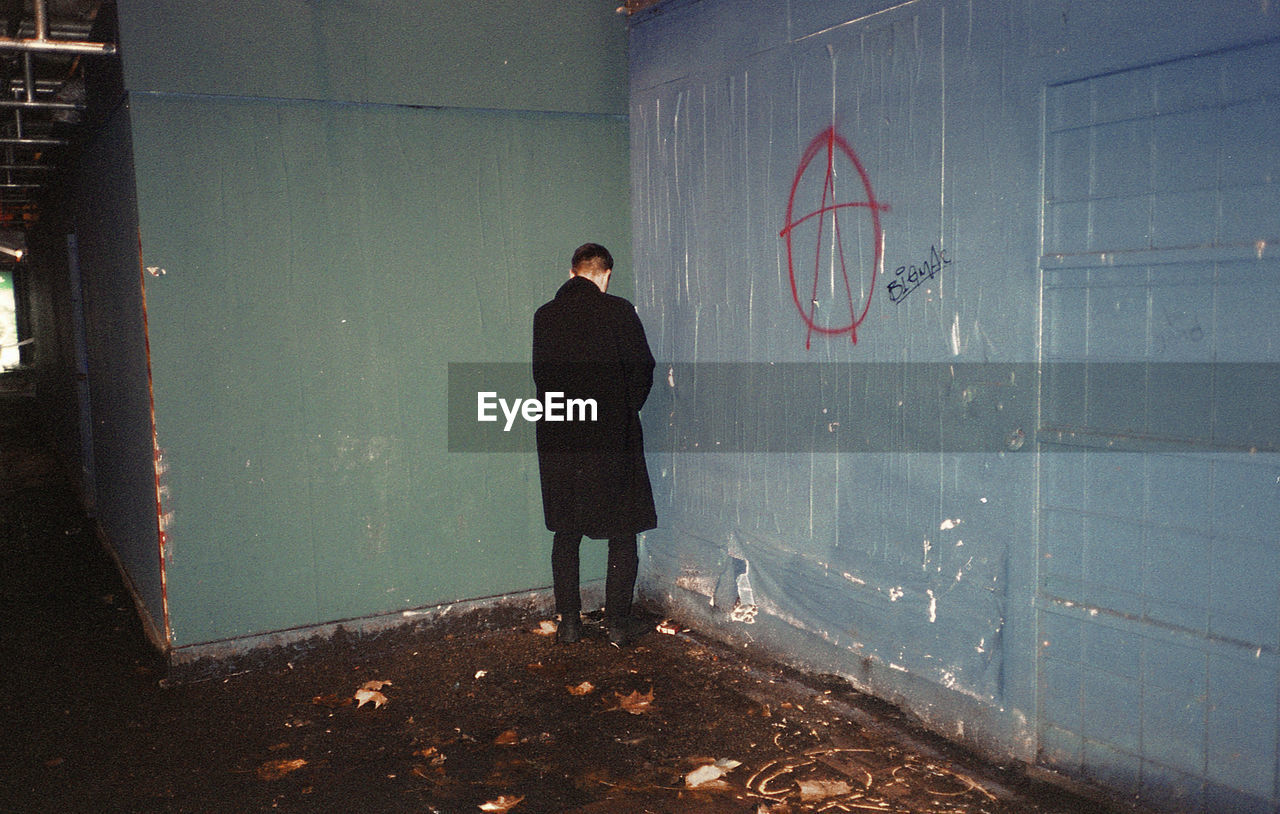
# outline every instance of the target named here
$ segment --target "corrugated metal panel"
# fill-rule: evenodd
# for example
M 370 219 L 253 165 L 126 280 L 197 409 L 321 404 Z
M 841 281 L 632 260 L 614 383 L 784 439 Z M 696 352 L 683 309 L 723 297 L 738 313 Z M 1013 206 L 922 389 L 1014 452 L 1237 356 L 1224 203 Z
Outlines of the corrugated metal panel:
M 1214 810 L 1222 794 L 1275 799 L 1278 728 L 1276 675 L 1280 664 L 1280 589 L 1276 588 L 1280 469 L 1273 455 L 1247 455 L 1251 448 L 1270 449 L 1279 391 L 1273 363 L 1280 353 L 1277 239 L 1280 233 L 1280 156 L 1272 145 L 1280 114 L 1274 79 L 1280 69 L 1280 46 L 1271 44 L 1154 65 L 1053 86 L 1046 96 L 1045 358 L 1054 374 L 1060 361 L 1092 361 L 1068 377 L 1046 376 L 1045 423 L 1078 429 L 1062 439 L 1087 453 L 1043 456 L 1042 529 L 1042 734 L 1050 760 L 1094 776 L 1107 772 L 1129 792 L 1174 798 L 1186 808 Z M 1166 451 L 1144 455 L 1108 454 L 1111 446 L 1157 443 Z M 1189 449 L 1235 448 L 1246 454 L 1173 453 L 1179 444 Z M 1167 371 L 1203 373 L 1186 381 Z
M 693 421 L 777 427 L 774 410 L 789 414 L 796 454 L 766 453 L 771 438 L 733 454 L 666 453 L 653 468 L 667 502 L 662 527 L 646 537 L 652 590 L 705 608 L 729 626 L 741 571 L 752 588 L 756 626 L 736 625 L 737 635 L 758 637 L 775 621 L 799 635 L 777 634 L 780 647 L 892 696 L 914 693 L 913 706 L 950 731 L 957 726 L 1018 753 L 1029 735 L 1014 716 L 958 721 L 957 702 L 933 704 L 937 692 L 978 705 L 1033 709 L 1032 619 L 1006 613 L 1009 603 L 1031 598 L 1034 552 L 1018 542 L 1033 538 L 1034 460 L 1016 439 L 1031 431 L 1034 413 L 1019 413 L 1008 373 L 958 385 L 958 366 L 1034 358 L 1036 278 L 1015 256 L 1034 257 L 1036 224 L 1000 217 L 1006 203 L 1036 211 L 1035 131 L 1018 131 L 1019 99 L 1035 114 L 1035 89 L 983 90 L 983 77 L 1001 74 L 1003 33 L 940 4 L 914 4 L 832 27 L 835 5 L 807 7 L 800 16 L 705 2 L 671 10 L 639 25 L 633 44 L 633 176 L 641 308 L 661 357 L 677 363 L 665 394 L 675 411 L 646 411 L 651 439 Z M 761 384 L 700 396 L 714 363 L 751 362 L 765 371 Z M 892 453 L 835 455 L 822 452 L 827 437 L 861 433 Z M 960 436 L 996 438 L 963 456 L 938 446 L 940 421 Z M 766 371 L 784 363 L 817 372 L 786 383 Z M 890 382 L 892 392 L 848 386 L 847 381 Z M 685 52 L 696 42 L 707 61 Z M 868 363 L 890 371 L 862 375 Z

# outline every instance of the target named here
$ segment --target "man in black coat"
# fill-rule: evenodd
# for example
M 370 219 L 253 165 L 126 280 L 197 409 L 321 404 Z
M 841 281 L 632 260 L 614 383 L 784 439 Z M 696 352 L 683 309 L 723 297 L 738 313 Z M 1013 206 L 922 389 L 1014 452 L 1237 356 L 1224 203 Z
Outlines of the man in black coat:
M 553 537 L 552 567 L 556 609 L 562 618 L 556 635 L 562 643 L 576 642 L 581 636 L 579 576 L 579 548 L 582 536 L 609 541 L 605 607 L 610 642 L 624 646 L 631 639 L 631 604 L 638 566 L 636 534 L 656 526 L 656 513 L 644 456 L 639 412 L 651 388 L 655 362 L 636 311 L 629 301 L 606 293 L 614 259 L 603 246 L 587 242 L 573 253 L 570 279 L 560 287 L 554 299 L 536 310 L 533 326 L 533 376 L 539 400 L 547 405 L 549 393 L 569 406 L 558 420 L 541 420 L 537 426 L 537 446 L 545 522 Z

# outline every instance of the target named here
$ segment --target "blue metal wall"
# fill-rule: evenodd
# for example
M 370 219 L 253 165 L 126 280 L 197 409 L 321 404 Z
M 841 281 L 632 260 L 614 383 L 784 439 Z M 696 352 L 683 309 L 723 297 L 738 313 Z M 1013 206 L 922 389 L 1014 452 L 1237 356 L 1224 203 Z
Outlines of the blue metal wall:
M 1264 2 L 1159 3 L 759 2 L 672 0 L 634 18 L 631 35 L 633 236 L 639 305 L 666 377 L 645 415 L 662 526 L 645 537 L 646 592 L 737 638 L 844 677 L 908 707 L 945 734 L 1156 802 L 1190 810 L 1275 810 L 1277 803 L 1280 467 L 1276 454 L 1280 209 L 1279 10 Z
M 1280 470 L 1275 455 L 1249 454 L 1257 438 L 1274 435 L 1280 384 L 1273 369 L 1261 366 L 1280 355 L 1280 280 L 1275 238 L 1280 234 L 1280 96 L 1280 42 L 1272 41 L 1056 84 L 1046 90 L 1042 354 L 1051 373 L 1063 359 L 1101 361 L 1080 375 L 1046 380 L 1044 426 L 1089 428 L 1087 433 L 1041 434 L 1040 549 L 1040 735 L 1046 761 L 1110 778 L 1128 793 L 1171 795 L 1181 806 L 1236 811 L 1239 796 L 1273 807 L 1276 795 L 1277 698 L 1280 645 Z M 1178 363 L 1175 368 L 1208 373 L 1199 386 L 1176 387 L 1177 376 L 1126 374 L 1166 368 L 1132 362 Z M 1258 403 L 1246 398 L 1247 376 L 1266 369 L 1270 396 Z M 1192 440 L 1214 439 L 1213 452 L 1172 452 Z M 1118 443 L 1149 454 L 1105 452 Z

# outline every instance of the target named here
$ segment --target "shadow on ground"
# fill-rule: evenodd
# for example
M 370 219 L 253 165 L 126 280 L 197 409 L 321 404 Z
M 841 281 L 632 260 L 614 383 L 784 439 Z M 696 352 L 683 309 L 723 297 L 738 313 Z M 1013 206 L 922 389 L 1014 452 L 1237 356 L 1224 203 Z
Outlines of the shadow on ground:
M 610 646 L 595 624 L 586 642 L 559 647 L 538 620 L 421 630 L 402 628 L 359 636 L 344 634 L 260 653 L 177 682 L 146 642 L 130 600 L 59 467 L 30 425 L 28 409 L 0 405 L 0 667 L 0 810 L 8 812 L 213 812 L 290 811 L 376 812 L 801 812 L 1029 812 L 1081 814 L 1111 810 L 980 761 L 911 727 L 893 711 L 835 681 L 799 675 L 683 631 L 673 636 L 652 631 L 628 650 Z

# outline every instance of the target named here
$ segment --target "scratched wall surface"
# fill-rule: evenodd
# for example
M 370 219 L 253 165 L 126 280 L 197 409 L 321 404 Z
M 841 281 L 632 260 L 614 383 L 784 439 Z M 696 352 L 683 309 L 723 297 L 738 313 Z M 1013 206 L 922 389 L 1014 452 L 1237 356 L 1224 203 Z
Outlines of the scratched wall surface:
M 597 0 L 493 0 L 440 3 L 409 3 L 404 0 L 363 0 L 359 2 L 228 3 L 213 15 L 201 0 L 144 0 L 119 4 L 126 87 L 136 90 L 257 98 L 328 100 L 356 103 L 616 114 L 626 111 L 626 83 L 621 73 L 626 38 L 614 9 Z
M 121 10 L 129 120 L 133 137 L 153 385 L 171 645 L 178 647 L 549 586 L 549 535 L 542 526 L 536 462 L 530 455 L 447 453 L 446 386 L 449 362 L 527 362 L 533 310 L 563 281 L 572 248 L 590 237 L 612 246 L 622 268 L 629 265 L 623 20 L 601 4 L 527 3 L 514 20 L 499 7 L 452 7 L 435 37 L 400 41 L 400 21 L 422 25 L 420 4 L 381 4 L 360 21 L 326 18 L 311 29 L 309 14 L 338 14 L 334 6 L 254 4 L 236 26 L 193 12 L 172 17 L 169 3 Z M 420 68 L 454 58 L 460 76 L 435 75 L 412 93 L 374 81 L 378 73 Z M 265 19 L 285 53 L 238 52 L 238 36 Z M 497 89 L 508 58 L 533 87 L 516 106 Z M 169 71 L 174 38 L 195 48 L 197 71 L 180 75 Z M 560 84 L 564 55 L 586 50 L 594 67 Z M 456 25 L 466 11 L 472 31 L 520 29 L 479 45 Z M 347 23 L 370 26 L 367 37 L 342 38 Z M 575 28 L 559 24 L 567 5 L 581 22 Z M 335 86 L 318 84 L 333 60 Z
M 663 527 L 646 537 L 655 591 L 700 596 L 727 615 L 741 598 L 736 575 L 744 571 L 759 613 L 737 632 L 754 637 L 775 619 L 806 633 L 783 644 L 803 650 L 809 638 L 836 652 L 829 665 L 847 674 L 872 669 L 879 689 L 898 694 L 917 682 L 996 706 L 1012 695 L 1032 706 L 1033 677 L 1026 666 L 1005 658 L 1009 645 L 1030 648 L 1031 621 L 1007 616 L 1011 592 L 1029 582 L 1034 556 L 1016 545 L 1034 534 L 1029 510 L 1035 463 L 1025 447 L 1007 450 L 1003 440 L 1031 427 L 1003 414 L 1003 388 L 1034 385 L 997 379 L 948 388 L 948 363 L 1034 360 L 1036 279 L 1032 268 L 1014 261 L 1013 246 L 1034 247 L 1037 223 L 1002 216 L 1003 206 L 1036 210 L 1036 131 L 1009 125 L 1010 108 L 1035 115 L 1035 94 L 993 96 L 980 80 L 1001 66 L 1005 29 L 975 25 L 942 4 L 917 5 L 842 27 L 834 5 L 731 22 L 736 13 L 720 3 L 676 5 L 633 28 L 632 130 L 635 237 L 642 315 L 655 327 L 658 357 L 681 363 L 668 386 L 677 409 L 690 398 L 702 365 L 729 361 L 784 363 L 820 370 L 879 366 L 870 379 L 900 383 L 883 425 L 847 427 L 848 398 L 869 405 L 884 393 L 815 383 L 783 390 L 739 388 L 718 409 L 749 425 L 759 419 L 745 405 L 784 404 L 794 417 L 791 432 L 813 443 L 794 452 L 671 453 L 654 468 L 667 503 Z M 971 433 L 995 431 L 999 442 L 964 456 L 922 443 L 911 394 L 945 399 Z M 669 42 L 703 43 L 703 16 L 712 17 L 725 54 L 755 53 L 731 64 L 668 57 Z M 824 438 L 848 431 L 892 440 L 889 453 L 822 453 Z M 670 428 L 665 415 L 648 413 L 651 438 Z M 691 76 L 671 77 L 687 60 L 700 69 Z M 981 287 L 967 283 L 975 266 L 986 279 Z
M 1276 423 L 1277 299 L 1276 46 L 1280 17 L 1272 6 L 1209 2 L 1174 20 L 1147 3 L 831 2 L 751 3 L 671 0 L 636 16 L 631 31 L 633 237 L 640 308 L 660 361 L 658 390 L 645 418 L 662 526 L 645 536 L 645 592 L 735 636 L 845 677 L 907 706 L 944 733 L 1157 802 L 1207 810 L 1276 807 L 1278 581 Z
M 1080 453 L 1042 455 L 1041 527 L 1041 736 L 1047 759 L 1083 772 L 1109 772 L 1125 792 L 1171 798 L 1181 808 L 1226 809 L 1241 795 L 1274 807 L 1279 723 L 1275 701 L 1280 671 L 1280 548 L 1280 470 L 1273 445 L 1280 381 L 1268 363 L 1280 358 L 1280 253 L 1280 156 L 1274 137 L 1280 124 L 1280 42 L 1194 56 L 1056 84 L 1047 89 L 1044 274 L 1045 449 Z M 1194 386 L 1182 386 L 1169 370 L 1213 372 Z

